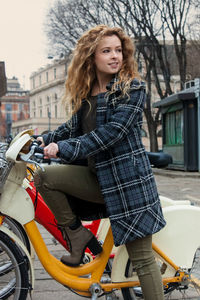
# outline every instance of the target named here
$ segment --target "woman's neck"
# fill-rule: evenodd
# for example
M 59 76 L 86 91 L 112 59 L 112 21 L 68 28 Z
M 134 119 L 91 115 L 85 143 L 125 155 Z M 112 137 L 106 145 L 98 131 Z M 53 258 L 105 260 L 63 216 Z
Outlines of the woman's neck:
M 95 82 L 92 88 L 92 90 L 91 95 L 93 96 L 107 91 L 107 90 L 106 86 L 108 85 L 112 78 L 108 77 L 110 78 L 98 78 Z
M 96 95 L 107 91 L 106 87 L 107 83 L 104 85 L 102 85 L 94 84 L 91 92 L 91 95 L 94 96 Z

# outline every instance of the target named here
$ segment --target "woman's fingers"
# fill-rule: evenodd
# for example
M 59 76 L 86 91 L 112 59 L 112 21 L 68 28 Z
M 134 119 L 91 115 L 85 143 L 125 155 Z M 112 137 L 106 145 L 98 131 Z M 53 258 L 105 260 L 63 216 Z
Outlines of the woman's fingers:
M 44 158 L 57 158 L 57 154 L 59 151 L 58 145 L 55 143 L 50 143 L 49 145 L 44 148 Z

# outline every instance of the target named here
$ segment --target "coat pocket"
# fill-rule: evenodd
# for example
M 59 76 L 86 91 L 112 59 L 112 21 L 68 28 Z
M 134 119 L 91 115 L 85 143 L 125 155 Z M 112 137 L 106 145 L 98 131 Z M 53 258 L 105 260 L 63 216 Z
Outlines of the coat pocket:
M 146 153 L 142 153 L 138 155 L 134 155 L 134 153 L 132 156 L 134 167 L 139 176 L 145 178 L 143 177 L 147 176 L 152 173 L 151 167 L 148 159 L 145 154 Z

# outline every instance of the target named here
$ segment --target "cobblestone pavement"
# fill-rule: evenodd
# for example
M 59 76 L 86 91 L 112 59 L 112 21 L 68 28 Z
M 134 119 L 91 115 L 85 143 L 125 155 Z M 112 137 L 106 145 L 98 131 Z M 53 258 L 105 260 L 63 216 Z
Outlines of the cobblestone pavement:
M 183 172 L 179 173 L 179 176 L 175 176 L 163 174 L 161 170 L 155 170 L 155 175 L 156 181 L 158 188 L 159 194 L 171 198 L 175 200 L 190 200 L 196 205 L 200 205 L 200 186 L 199 182 L 200 178 L 199 174 L 197 174 L 192 177 Z M 35 285 L 34 292 L 32 296 L 32 300 L 65 300 L 63 299 L 76 300 L 83 299 L 83 298 L 73 293 L 63 286 L 58 283 L 49 276 L 43 268 L 38 260 L 36 255 L 35 262 Z M 61 245 L 54 245 L 51 237 L 48 232 L 44 231 L 46 230 L 40 226 L 39 227 L 41 232 L 50 252 L 58 258 L 60 258 L 65 251 Z M 115 299 L 121 300 L 123 299 L 120 292 L 118 292 Z M 196 300 L 200 298 L 196 298 L 191 295 L 192 298 L 185 298 Z M 177 295 L 174 299 L 181 299 Z M 99 298 L 103 300 L 106 298 L 105 297 Z M 184 173 L 184 176 L 180 175 Z M 198 269 L 200 270 L 200 265 Z

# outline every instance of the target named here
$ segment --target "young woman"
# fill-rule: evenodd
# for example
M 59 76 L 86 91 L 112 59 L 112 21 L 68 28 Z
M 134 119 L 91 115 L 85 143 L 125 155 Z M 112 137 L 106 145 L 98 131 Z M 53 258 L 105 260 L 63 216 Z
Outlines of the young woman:
M 44 172 L 38 170 L 35 176 L 35 185 L 54 214 L 64 237 L 71 246 L 71 254 L 62 256 L 61 260 L 65 265 L 75 266 L 81 263 L 84 251 L 87 246 L 96 254 L 101 253 L 101 248 L 92 233 L 83 227 L 80 220 L 96 218 L 109 217 L 111 224 L 115 246 L 125 244 L 130 258 L 137 271 L 145 299 L 152 300 L 164 300 L 160 270 L 157 267 L 152 250 L 152 235 L 164 227 L 165 223 L 155 182 L 146 152 L 141 141 L 142 114 L 145 101 L 145 85 L 140 79 L 134 57 L 134 46 L 132 40 L 125 34 L 121 28 L 111 28 L 104 25 L 99 25 L 85 33 L 78 41 L 67 73 L 65 98 L 66 104 L 71 110 L 72 116 L 69 121 L 62 125 L 58 129 L 39 138 L 42 142 L 45 156 L 49 158 L 60 157 L 66 164 L 60 165 L 47 166 Z

